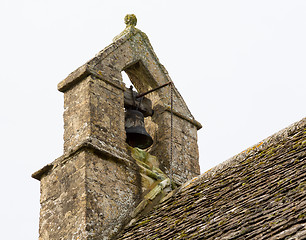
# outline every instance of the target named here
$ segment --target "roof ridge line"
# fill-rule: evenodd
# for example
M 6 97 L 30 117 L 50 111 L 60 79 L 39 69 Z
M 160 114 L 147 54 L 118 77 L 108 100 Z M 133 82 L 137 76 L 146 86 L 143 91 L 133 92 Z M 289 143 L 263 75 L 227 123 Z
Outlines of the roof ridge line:
M 256 144 L 255 144 L 243 151 L 226 160 L 210 169 L 198 176 L 188 181 L 181 186 L 179 190 L 180 191 L 186 188 L 192 183 L 196 181 L 199 181 L 204 178 L 208 178 L 216 173 L 216 172 L 239 163 L 243 161 L 246 158 L 253 155 L 257 152 L 267 148 L 271 145 L 296 133 L 298 129 L 305 128 L 306 128 L 306 117 L 305 117 L 300 120 L 279 131 L 264 139 Z

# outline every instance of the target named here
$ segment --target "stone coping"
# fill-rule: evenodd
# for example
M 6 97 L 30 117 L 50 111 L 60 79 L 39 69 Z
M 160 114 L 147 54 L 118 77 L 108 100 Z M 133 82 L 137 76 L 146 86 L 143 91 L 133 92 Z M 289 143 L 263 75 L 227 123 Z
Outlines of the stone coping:
M 71 73 L 62 81 L 58 84 L 58 90 L 63 93 L 81 81 L 87 77 L 87 76 L 92 75 L 102 80 L 115 87 L 124 91 L 125 89 L 124 83 L 121 84 L 108 80 L 104 78 L 89 65 L 88 64 L 84 64 L 84 65 L 80 67 Z
M 123 162 L 133 168 L 134 168 L 135 163 L 132 161 L 130 156 L 123 152 L 110 147 L 106 146 L 106 144 L 95 138 L 89 138 L 84 141 L 73 148 L 67 153 L 64 154 L 60 157 L 56 159 L 51 163 L 44 166 L 44 167 L 37 171 L 32 174 L 31 177 L 40 181 L 43 176 L 43 175 L 47 174 L 50 170 L 55 168 L 59 165 L 60 165 L 64 164 L 67 160 L 68 159 L 77 152 L 85 148 L 90 149 L 91 149 L 98 152 L 97 153 L 114 159 Z

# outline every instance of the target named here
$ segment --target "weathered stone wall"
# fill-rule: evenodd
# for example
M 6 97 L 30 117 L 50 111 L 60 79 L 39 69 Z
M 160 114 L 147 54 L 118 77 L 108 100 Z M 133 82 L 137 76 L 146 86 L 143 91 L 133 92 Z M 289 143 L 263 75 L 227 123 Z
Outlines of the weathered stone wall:
M 86 215 L 86 230 L 88 233 L 88 239 L 108 239 L 119 231 L 123 225 L 127 223 L 130 218 L 130 214 L 137 205 L 140 200 L 141 190 L 141 180 L 139 171 L 136 166 L 126 165 L 125 162 L 114 159 L 112 157 L 104 158 L 92 152 L 86 152 L 86 192 L 87 196 Z
M 73 156 L 64 160 L 51 170 L 48 174 L 41 178 L 41 196 L 40 201 L 41 205 L 40 216 L 39 239 L 41 240 L 76 239 L 76 235 L 81 239 L 86 239 L 86 197 L 87 197 L 85 185 L 85 152 L 78 152 Z
M 139 202 L 141 191 L 141 185 L 140 174 L 137 167 L 130 162 L 103 155 L 95 150 L 84 149 L 79 151 L 67 158 L 61 158 L 56 161 L 52 170 L 41 179 L 41 205 L 40 228 L 40 239 L 43 240 L 51 239 L 55 240 L 62 239 L 109 239 L 109 237 L 118 232 L 121 228 L 130 218 L 130 214 Z
M 197 141 L 197 131 L 202 125 L 195 121 L 179 92 L 173 84 L 173 108 L 175 113 L 174 132 L 175 141 L 173 155 L 173 164 L 170 165 L 170 119 L 169 115 L 170 99 L 170 86 L 163 88 L 146 96 L 152 101 L 152 106 L 155 113 L 152 118 L 146 119 L 146 128 L 148 132 L 154 139 L 154 143 L 151 151 L 149 148 L 150 154 L 158 156 L 161 162 L 161 169 L 169 174 L 172 172 L 175 179 L 180 183 L 184 182 L 201 173 L 200 172 L 198 158 L 199 160 Z M 171 81 L 171 79 L 166 70 L 159 62 L 151 46 L 146 37 L 142 33 L 138 32 L 128 37 L 121 38 L 114 44 L 102 51 L 93 59 L 88 62 L 94 71 L 100 74 L 103 79 L 108 79 L 114 81 L 121 81 L 120 71 L 125 71 L 138 92 L 141 93 Z M 172 167 L 170 172 L 170 166 Z
M 126 151 L 125 140 L 126 136 L 125 131 L 124 98 L 123 89 L 114 86 L 104 81 L 93 76 L 89 82 L 90 110 L 90 119 L 91 137 L 97 138 L 100 142 L 104 144 L 113 151 L 114 150 L 122 151 Z
M 81 142 L 87 139 L 90 135 L 90 104 L 89 85 L 90 77 L 86 77 L 88 78 L 80 82 L 74 87 L 67 90 L 64 95 L 64 115 L 63 113 L 64 121 L 64 152 L 66 153 Z
M 109 148 L 114 148 L 123 151 L 125 139 L 124 120 L 124 102 L 123 89 L 114 86 L 94 76 L 89 75 L 73 87 L 65 91 L 64 98 L 64 152 L 67 152 L 75 147 L 82 142 L 86 141 L 90 138 L 94 138 L 98 140 L 103 144 Z
M 190 179 L 200 174 L 200 169 L 198 160 L 199 156 L 197 141 L 197 130 L 196 126 L 184 119 L 174 114 L 173 115 L 173 156 L 172 163 L 170 162 L 171 156 L 170 157 L 171 139 L 171 113 L 168 111 L 161 111 L 154 115 L 153 114 L 152 120 L 155 124 L 155 137 L 154 139 L 156 142 L 151 149 L 150 153 L 155 156 L 160 160 L 161 169 L 168 174 L 171 169 L 174 180 L 181 184 Z
M 40 240 L 55 239 L 109 239 L 130 219 L 130 215 L 146 193 L 146 182 L 151 183 L 150 179 L 141 178 L 140 172 L 135 161 L 129 154 L 128 146 L 125 142 L 124 95 L 125 88 L 122 79 L 121 72 L 126 71 L 139 92 L 143 92 L 171 81 L 170 77 L 164 67 L 160 64 L 146 35 L 132 27 L 112 44 L 103 50 L 94 58 L 73 72 L 63 81 L 58 86 L 59 91 L 64 92 L 64 155 L 34 174 L 34 178 L 41 180 L 41 201 Z M 155 112 L 152 118 L 146 120 L 146 125 L 155 142 L 149 150 L 159 161 L 158 165 L 167 175 L 172 171 L 173 178 L 177 183 L 181 183 L 199 174 L 197 138 L 197 131 L 201 126 L 193 117 L 177 89 L 173 86 L 174 95 L 173 162 L 170 162 L 170 144 L 171 140 L 169 107 L 170 101 L 169 88 L 164 88 L 147 96 L 152 100 L 153 108 Z

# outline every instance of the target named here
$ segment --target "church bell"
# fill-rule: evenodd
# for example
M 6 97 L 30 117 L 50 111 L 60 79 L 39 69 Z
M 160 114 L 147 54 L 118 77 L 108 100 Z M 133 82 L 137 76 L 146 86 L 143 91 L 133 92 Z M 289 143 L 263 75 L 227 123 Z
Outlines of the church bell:
M 125 123 L 126 137 L 127 135 L 126 141 L 129 145 L 133 147 L 137 147 L 141 149 L 145 149 L 149 147 L 153 144 L 153 140 L 151 136 L 149 135 L 145 129 L 144 124 L 144 117 L 142 113 L 140 111 L 136 110 L 127 109 L 125 115 Z

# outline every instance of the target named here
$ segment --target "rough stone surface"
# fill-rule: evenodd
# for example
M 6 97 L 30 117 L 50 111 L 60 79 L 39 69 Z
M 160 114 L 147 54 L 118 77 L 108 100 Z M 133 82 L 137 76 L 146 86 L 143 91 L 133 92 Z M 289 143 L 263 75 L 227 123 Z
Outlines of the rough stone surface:
M 122 34 L 117 37 L 115 42 L 103 50 L 84 65 L 71 74 L 58 85 L 59 89 L 65 93 L 65 112 L 64 116 L 66 125 L 64 137 L 65 141 L 65 152 L 74 147 L 81 140 L 89 136 L 93 136 L 103 142 L 121 151 L 125 151 L 124 141 L 125 137 L 124 128 L 124 90 L 121 72 L 125 71 L 139 93 L 144 92 L 172 81 L 165 68 L 160 63 L 146 35 L 132 25 L 129 25 Z M 154 139 L 154 144 L 148 151 L 157 156 L 161 161 L 161 168 L 168 174 L 173 173 L 174 179 L 181 183 L 199 174 L 200 172 L 198 160 L 199 156 L 197 142 L 197 131 L 202 125 L 195 120 L 177 89 L 173 86 L 174 140 L 175 144 L 173 160 L 170 164 L 170 111 L 170 87 L 163 88 L 146 96 L 151 100 L 154 113 L 152 117 L 146 118 L 146 129 Z M 91 70 L 84 74 L 86 68 Z M 81 111 L 85 114 L 77 114 Z M 73 81 L 76 81 L 74 86 Z
M 41 179 L 41 206 L 40 229 L 40 239 L 103 239 L 104 236 L 107 239 L 117 232 L 129 220 L 129 216 L 131 209 L 135 208 L 139 201 L 141 192 L 141 181 L 140 174 L 137 167 L 131 167 L 131 164 L 118 159 L 97 154 L 95 150 L 86 148 L 79 151 L 67 158 L 61 158 L 57 160 L 52 170 Z
M 81 142 L 91 137 L 95 138 L 106 144 L 110 147 L 124 151 L 125 146 L 122 144 L 125 140 L 124 119 L 124 102 L 123 91 L 93 76 L 87 76 L 84 80 L 80 82 L 72 88 L 65 92 L 64 97 L 64 131 L 64 152 L 67 152 Z
M 297 240 L 306 239 L 306 117 L 298 122 L 262 141 L 203 174 L 185 183 L 177 192 L 157 206 L 146 216 L 139 219 L 131 226 L 126 228 L 119 239 L 131 240 L 154 239 L 166 240 L 171 239 L 218 239 L 223 240 L 236 239 L 240 240 L 249 239 L 267 239 L 271 240 L 282 239 L 293 239 Z
M 86 224 L 86 192 L 84 179 L 85 177 L 85 152 L 79 152 L 72 157 L 63 164 L 52 169 L 52 171 L 41 179 L 41 200 L 40 198 L 41 206 L 40 217 L 39 240 L 57 239 L 72 239 L 76 236 L 78 236 L 82 239 L 86 239 L 86 231 L 84 231 Z
M 161 169 L 170 175 L 170 168 L 173 173 L 173 177 L 177 182 L 181 184 L 199 174 L 200 170 L 198 162 L 198 158 L 199 154 L 198 150 L 196 130 L 197 131 L 195 126 L 189 122 L 175 115 L 173 117 L 173 160 L 171 164 L 169 160 L 170 158 L 171 137 L 170 120 L 171 114 L 167 111 L 152 116 L 153 122 L 157 122 L 154 134 L 154 140 L 156 144 L 152 146 L 151 150 L 151 154 L 156 156 L 161 162 Z
M 98 239 L 109 238 L 119 231 L 123 225 L 127 223 L 131 209 L 135 208 L 140 199 L 141 189 L 141 182 L 139 172 L 128 167 L 113 160 L 106 160 L 92 153 L 88 153 L 87 157 L 86 180 L 87 199 L 86 212 L 86 230 L 91 239 Z
M 124 97 L 125 86 L 122 80 L 121 71 L 126 72 L 139 93 L 144 92 L 171 81 L 170 77 L 165 69 L 160 63 L 146 35 L 139 30 L 135 28 L 136 21 L 132 16 L 126 19 L 128 26 L 121 34 L 117 36 L 112 44 L 100 52 L 92 59 L 72 73 L 64 80 L 58 84 L 58 90 L 64 93 L 64 155 L 32 175 L 41 182 L 40 240 L 79 239 L 111 239 L 126 224 L 139 213 L 139 209 L 146 209 L 140 203 L 144 202 L 150 207 L 155 204 L 156 195 L 162 196 L 170 185 L 170 178 L 166 177 L 156 180 L 156 176 L 161 173 L 157 168 L 169 175 L 179 184 L 199 174 L 197 138 L 197 130 L 202 127 L 193 117 L 181 96 L 174 85 L 174 149 L 173 162 L 170 162 L 170 91 L 167 87 L 145 96 L 152 101 L 152 107 L 155 112 L 152 117 L 146 118 L 145 123 L 147 129 L 156 142 L 147 151 L 157 155 L 153 165 L 148 162 L 145 168 L 137 165 L 130 152 L 129 147 L 126 143 Z

